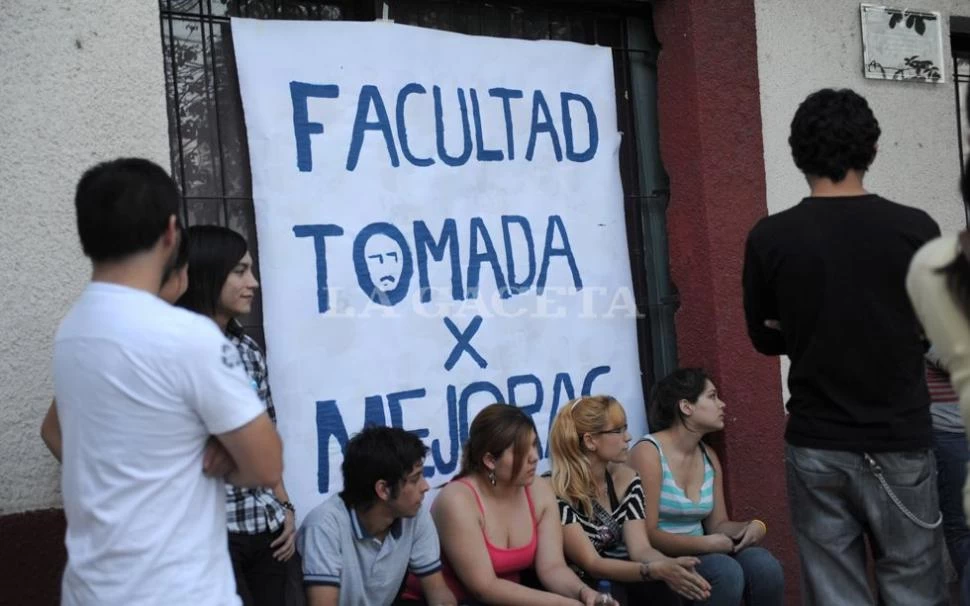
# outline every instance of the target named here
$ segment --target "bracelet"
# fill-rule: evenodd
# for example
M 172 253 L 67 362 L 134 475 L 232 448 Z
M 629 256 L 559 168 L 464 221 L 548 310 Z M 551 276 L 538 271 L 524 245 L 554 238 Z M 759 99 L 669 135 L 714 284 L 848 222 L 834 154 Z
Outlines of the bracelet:
M 750 523 L 756 523 L 760 525 L 761 525 L 764 534 L 767 534 L 767 528 L 765 523 L 759 519 L 752 519 Z
M 286 509 L 295 514 L 295 506 L 289 501 L 284 501 L 280 503 L 283 508 Z
M 652 575 L 650 571 L 650 566 L 652 562 L 648 561 L 644 561 L 640 563 L 640 575 L 642 580 L 645 581 L 652 580 Z

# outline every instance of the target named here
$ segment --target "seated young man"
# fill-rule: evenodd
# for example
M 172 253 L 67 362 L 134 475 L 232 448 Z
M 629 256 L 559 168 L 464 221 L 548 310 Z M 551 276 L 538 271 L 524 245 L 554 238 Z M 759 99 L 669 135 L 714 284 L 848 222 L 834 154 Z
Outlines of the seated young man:
M 421 505 L 429 486 L 423 475 L 423 463 L 428 449 L 419 438 L 401 428 L 367 427 L 348 442 L 342 467 L 344 490 L 313 509 L 302 523 L 296 544 L 303 558 L 303 568 L 308 606 L 385 606 L 393 602 L 408 570 L 420 577 L 423 591 L 429 604 L 454 606 L 457 602 L 442 578 L 438 535 L 427 509 Z

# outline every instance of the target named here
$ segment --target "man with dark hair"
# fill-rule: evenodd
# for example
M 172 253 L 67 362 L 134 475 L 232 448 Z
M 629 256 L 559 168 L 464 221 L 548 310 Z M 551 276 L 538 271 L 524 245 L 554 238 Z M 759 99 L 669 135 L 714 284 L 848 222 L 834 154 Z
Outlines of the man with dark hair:
M 921 331 L 904 289 L 908 264 L 918 248 L 941 232 L 926 212 L 888 201 L 863 189 L 863 176 L 875 157 L 880 128 L 865 99 L 852 91 L 824 89 L 810 95 L 799 107 L 791 124 L 790 144 L 795 163 L 805 175 L 812 193 L 794 207 L 760 220 L 748 236 L 743 279 L 745 312 L 749 336 L 759 353 L 790 356 L 786 461 L 790 506 L 802 563 L 803 604 L 874 604 L 867 582 L 865 539 L 873 552 L 880 603 L 912 606 L 945 604 L 938 501 L 931 438 L 929 399 L 923 372 Z
M 179 228 L 179 245 L 172 266 L 163 280 L 158 296 L 167 303 L 173 304 L 185 291 L 188 285 L 188 240 L 184 229 Z M 60 463 L 62 459 L 61 446 L 62 441 L 59 420 L 57 414 L 56 399 L 51 404 L 42 422 L 41 429 L 41 437 L 50 452 Z
M 298 549 L 302 555 L 308 606 L 385 606 L 393 602 L 408 570 L 419 577 L 428 604 L 452 605 L 457 602 L 442 577 L 438 535 L 427 508 L 422 508 L 423 497 L 430 487 L 422 474 L 427 447 L 414 435 L 400 428 L 371 426 L 365 429 L 348 441 L 342 467 L 344 490 L 313 509 L 302 524 L 298 534 Z
M 60 325 L 55 340 L 53 370 L 63 457 L 62 487 L 67 525 L 68 562 L 62 580 L 63 606 L 194 604 L 210 606 L 238 606 L 227 548 L 223 480 L 203 475 L 214 452 L 205 445 L 213 434 L 234 466 L 226 479 L 245 486 L 277 484 L 281 473 L 281 447 L 277 433 L 242 370 L 238 354 L 210 320 L 170 305 L 157 296 L 163 279 L 174 265 L 180 240 L 177 217 L 178 193 L 170 177 L 159 166 L 142 159 L 121 159 L 97 165 L 85 173 L 78 184 L 75 200 L 80 243 L 93 265 L 92 280 Z

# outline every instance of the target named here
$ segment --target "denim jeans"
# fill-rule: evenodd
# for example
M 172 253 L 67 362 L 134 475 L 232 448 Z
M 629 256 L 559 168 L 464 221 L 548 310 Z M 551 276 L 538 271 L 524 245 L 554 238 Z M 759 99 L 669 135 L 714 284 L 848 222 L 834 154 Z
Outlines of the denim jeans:
M 781 565 L 767 549 L 755 546 L 747 548 L 736 554 L 706 554 L 699 557 L 700 563 L 696 568 L 697 572 L 711 584 L 711 597 L 707 600 L 696 604 L 707 606 L 739 606 L 743 597 L 746 606 L 781 606 L 784 600 L 784 578 Z
M 238 593 L 244 606 L 284 606 L 284 595 L 287 576 L 287 564 L 276 560 L 272 555 L 274 550 L 270 545 L 281 533 L 281 529 L 275 532 L 267 532 L 253 535 L 238 533 L 228 533 L 228 544 Z
M 967 474 L 967 465 L 970 460 L 966 435 L 962 433 L 934 430 L 933 438 L 938 474 L 938 487 L 941 509 L 943 516 L 943 531 L 949 553 L 955 569 L 961 574 L 970 559 L 970 533 L 963 508 L 963 488 Z
M 789 502 L 801 561 L 802 581 L 802 602 L 805 606 L 862 605 L 876 603 L 867 583 L 865 538 L 868 538 L 875 562 L 875 574 L 880 603 L 889 606 L 943 606 L 947 605 L 942 560 L 942 528 L 925 529 L 912 522 L 892 500 L 861 453 L 803 448 L 789 445 L 785 447 Z M 870 453 L 891 489 L 905 507 L 919 520 L 930 525 L 940 519 L 934 457 L 929 449 L 899 452 Z
M 622 595 L 624 599 L 619 602 L 631 605 L 642 604 L 648 604 L 652 606 L 680 606 L 684 601 L 665 583 L 658 581 L 639 583 L 618 583 L 613 585 L 619 589 L 614 589 L 614 597 L 619 599 Z

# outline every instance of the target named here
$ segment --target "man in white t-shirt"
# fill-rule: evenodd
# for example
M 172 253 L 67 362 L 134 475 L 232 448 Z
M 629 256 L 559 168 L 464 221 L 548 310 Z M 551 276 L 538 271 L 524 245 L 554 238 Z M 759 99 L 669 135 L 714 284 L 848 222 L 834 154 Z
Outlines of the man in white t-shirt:
M 81 246 L 93 264 L 92 280 L 62 322 L 54 343 L 54 384 L 63 443 L 62 489 L 68 526 L 66 540 L 68 559 L 62 582 L 62 606 L 185 604 L 220 606 L 239 605 L 227 546 L 223 480 L 203 474 L 203 455 L 210 435 L 215 435 L 235 465 L 227 480 L 242 486 L 277 485 L 281 472 L 281 446 L 277 433 L 243 371 L 238 354 L 211 320 L 165 303 L 156 294 L 178 246 L 177 189 L 163 169 L 144 159 L 121 159 L 94 166 L 78 183 L 75 201 Z

